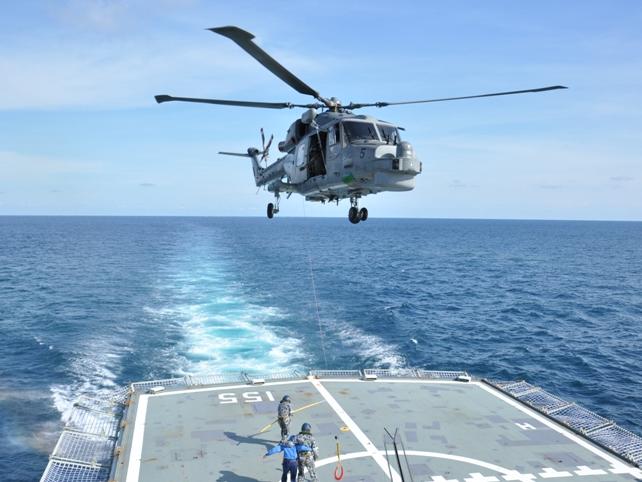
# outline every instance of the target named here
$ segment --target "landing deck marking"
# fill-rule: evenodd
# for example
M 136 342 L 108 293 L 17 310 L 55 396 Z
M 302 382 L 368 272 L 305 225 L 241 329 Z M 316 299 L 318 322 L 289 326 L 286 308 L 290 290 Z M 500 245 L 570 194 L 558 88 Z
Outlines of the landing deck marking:
M 629 470 L 635 470 L 621 461 L 609 455 L 602 450 L 591 444 L 585 440 L 571 432 L 570 429 L 565 429 L 559 426 L 547 418 L 528 408 L 521 403 L 511 398 L 495 389 L 478 382 L 474 382 L 482 389 L 523 412 L 540 422 L 571 440 L 586 449 L 610 463 L 615 467 L 625 467 Z
M 577 470 L 572 470 L 569 466 L 568 470 L 558 470 L 548 467 L 543 467 L 537 476 L 530 473 L 522 473 L 513 469 L 509 469 L 487 462 L 467 457 L 443 453 L 414 450 L 407 450 L 405 455 L 412 456 L 417 456 L 444 459 L 465 463 L 485 468 L 501 474 L 501 478 L 507 481 L 533 481 L 539 478 L 544 479 L 574 477 L 573 473 L 577 476 L 587 476 L 604 475 L 608 473 L 604 470 L 600 469 L 593 469 L 587 466 L 577 466 Z M 372 452 L 367 451 L 346 453 L 341 455 L 342 461 L 363 458 L 372 456 Z M 497 480 L 497 477 L 491 476 L 486 476 L 477 472 L 471 472 L 463 481 L 478 481 L 494 479 Z M 316 461 L 316 466 L 320 467 L 337 462 L 336 455 Z M 437 475 L 432 476 L 433 482 L 446 480 L 443 476 Z M 386 455 L 385 450 L 378 450 L 382 457 Z M 459 479 L 450 479 L 455 482 L 459 482 Z
M 414 450 L 405 450 L 406 455 L 428 457 L 444 459 L 471 464 L 486 468 L 503 474 L 508 475 L 514 472 L 501 466 L 475 459 L 467 457 L 443 453 Z M 365 452 L 354 452 L 346 454 L 341 454 L 341 459 L 346 460 L 360 458 L 372 455 L 372 452 L 367 451 Z M 316 462 L 316 466 L 322 466 L 336 461 L 337 455 L 322 459 Z M 383 458 L 386 454 L 386 450 L 378 450 L 378 452 Z
M 256 388 L 284 385 L 306 384 L 311 383 L 319 392 L 367 451 L 341 455 L 345 459 L 349 459 L 370 456 L 379 465 L 388 479 L 390 473 L 385 451 L 377 449 L 361 429 L 334 398 L 322 382 L 363 383 L 371 384 L 384 383 L 449 384 L 464 385 L 477 385 L 483 390 L 545 425 L 611 464 L 610 473 L 631 475 L 635 478 L 642 478 L 641 471 L 612 456 L 593 444 L 528 407 L 498 390 L 476 381 L 463 384 L 457 381 L 419 380 L 392 380 L 384 379 L 372 381 L 349 379 L 310 379 L 268 382 Z M 171 390 L 153 395 L 139 394 L 129 457 L 129 465 L 126 471 L 126 482 L 135 482 L 139 479 L 149 397 L 156 397 L 213 391 L 216 392 L 250 387 L 248 383 L 232 385 L 213 386 L 180 390 Z M 519 477 L 532 474 L 520 474 L 516 471 L 490 465 L 486 468 L 502 473 L 505 480 L 533 480 Z M 600 469 L 590 469 L 584 466 L 579 466 L 571 476 L 601 475 L 604 471 Z M 448 455 L 448 457 L 443 457 L 484 466 L 485 462 L 465 457 Z M 439 457 L 438 453 L 418 451 L 407 451 L 407 455 L 418 455 Z M 329 457 L 318 462 L 319 466 L 335 461 L 337 457 Z M 544 468 L 544 473 L 539 474 L 544 480 L 553 475 Z M 397 472 L 393 470 L 392 481 L 397 482 L 401 480 Z
M 381 468 L 388 477 L 392 471 L 392 480 L 398 482 L 402 480 L 397 472 L 387 464 L 388 462 L 372 442 L 330 393 L 322 384 L 319 380 L 315 379 L 310 381 L 340 418 L 366 450 L 367 452 Z
M 138 401 L 138 406 L 136 412 L 135 424 L 132 439 L 129 460 L 129 466 L 127 470 L 127 475 L 126 482 L 137 482 L 139 478 L 140 469 L 142 454 L 142 449 L 145 430 L 146 416 L 149 395 L 145 396 L 141 395 Z

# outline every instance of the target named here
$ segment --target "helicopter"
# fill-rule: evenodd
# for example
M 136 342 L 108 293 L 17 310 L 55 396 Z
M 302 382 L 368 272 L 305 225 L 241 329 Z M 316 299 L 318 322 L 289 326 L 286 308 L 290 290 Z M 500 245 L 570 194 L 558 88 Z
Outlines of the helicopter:
M 269 152 L 274 136 L 266 143 L 263 129 L 261 129 L 262 149 L 251 147 L 245 152 L 218 152 L 223 155 L 246 157 L 251 159 L 256 186 L 265 188 L 274 195 L 274 201 L 267 204 L 267 217 L 271 219 L 279 212 L 281 194 L 297 193 L 304 196 L 306 201 L 326 203 L 350 199 L 348 218 L 353 225 L 368 219 L 367 207 L 359 207 L 359 200 L 368 195 L 388 191 L 403 192 L 415 188 L 415 177 L 422 172 L 422 165 L 410 143 L 401 139 L 400 132 L 403 128 L 371 116 L 356 114 L 352 111 L 368 107 L 380 108 L 397 105 L 428 103 L 529 93 L 534 93 L 568 88 L 560 85 L 530 89 L 455 97 L 393 102 L 350 103 L 344 106 L 336 97 L 326 98 L 287 69 L 253 42 L 254 35 L 236 26 L 225 26 L 207 29 L 231 40 L 276 76 L 298 92 L 313 97 L 317 102 L 305 104 L 285 102 L 261 102 L 181 97 L 166 95 L 154 96 L 158 103 L 173 101 L 273 109 L 305 108 L 302 115 L 290 125 L 284 140 L 278 143 L 278 149 L 284 155 L 268 165 Z

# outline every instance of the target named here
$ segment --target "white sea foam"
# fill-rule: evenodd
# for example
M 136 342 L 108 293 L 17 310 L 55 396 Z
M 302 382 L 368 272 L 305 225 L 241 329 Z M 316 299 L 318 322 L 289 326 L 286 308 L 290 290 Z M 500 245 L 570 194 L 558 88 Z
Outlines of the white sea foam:
M 244 294 L 242 285 L 230 281 L 228 273 L 219 265 L 199 258 L 196 265 L 194 259 L 180 260 L 177 271 L 164 279 L 164 285 L 158 287 L 157 306 L 151 303 L 143 309 L 154 321 L 179 324 L 182 328 L 184 340 L 175 347 L 175 359 L 168 362 L 175 373 L 195 375 L 228 371 L 274 371 L 297 367 L 291 365 L 291 360 L 298 355 L 299 341 L 278 327 L 287 315 L 275 307 L 249 301 Z
M 116 347 L 110 347 L 107 341 L 96 341 L 88 340 L 84 348 L 73 354 L 73 358 L 67 367 L 73 377 L 74 381 L 68 384 L 56 384 L 49 386 L 53 405 L 61 414 L 61 418 L 64 423 L 68 421 L 75 402 L 82 396 L 93 398 L 100 398 L 109 397 L 117 386 L 116 381 L 117 375 L 114 371 L 119 365 L 120 354 L 114 352 Z
M 215 303 L 181 306 L 176 307 L 178 318 L 184 318 L 185 341 L 178 349 L 179 356 L 183 357 L 182 369 L 185 373 L 198 374 L 243 370 L 260 371 L 274 371 L 292 367 L 288 364 L 297 350 L 299 342 L 292 337 L 278 333 L 275 324 L 283 315 L 273 307 L 264 307 L 242 301 L 237 297 L 233 302 L 228 302 L 232 307 Z
M 359 358 L 367 360 L 375 367 L 395 369 L 402 368 L 406 366 L 405 358 L 396 351 L 394 347 L 387 343 L 377 335 L 369 334 L 360 329 L 342 321 L 333 322 L 331 330 L 337 332 L 332 335 L 346 347 L 358 355 Z

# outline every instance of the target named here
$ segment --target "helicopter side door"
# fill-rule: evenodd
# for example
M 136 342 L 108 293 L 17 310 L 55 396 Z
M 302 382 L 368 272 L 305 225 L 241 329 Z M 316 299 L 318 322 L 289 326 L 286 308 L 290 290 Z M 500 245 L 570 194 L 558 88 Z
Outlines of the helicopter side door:
M 295 183 L 302 183 L 308 179 L 308 159 L 310 138 L 306 137 L 298 143 L 295 149 L 294 169 L 292 174 L 290 177 L 290 182 Z

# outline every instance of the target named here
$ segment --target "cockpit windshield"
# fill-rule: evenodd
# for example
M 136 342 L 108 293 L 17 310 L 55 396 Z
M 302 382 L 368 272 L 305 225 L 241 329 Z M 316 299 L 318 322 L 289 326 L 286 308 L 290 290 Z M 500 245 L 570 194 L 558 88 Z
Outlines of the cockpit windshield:
M 379 139 L 374 124 L 367 122 L 361 122 L 345 121 L 343 124 L 347 142 L 349 143 L 361 141 L 378 141 Z
M 382 124 L 376 124 L 382 139 L 387 144 L 391 144 L 396 145 L 401 141 L 399 133 L 396 127 L 394 126 Z

